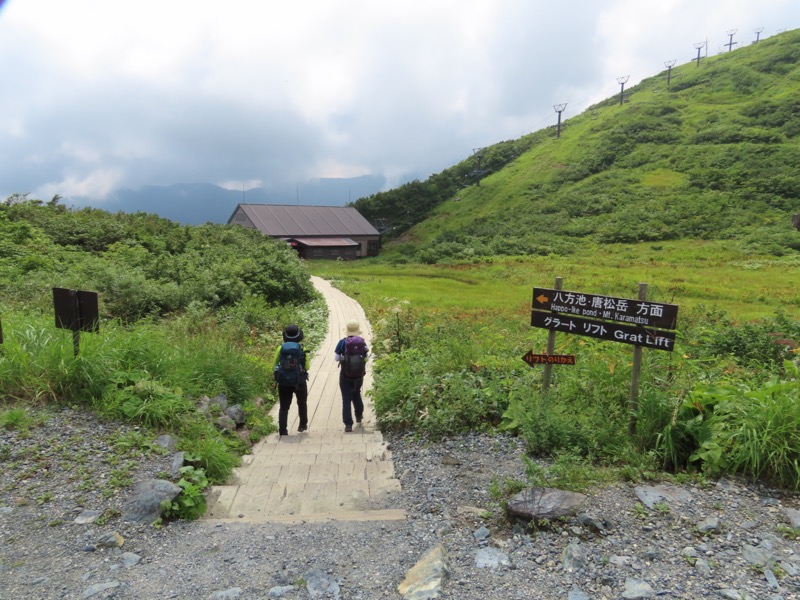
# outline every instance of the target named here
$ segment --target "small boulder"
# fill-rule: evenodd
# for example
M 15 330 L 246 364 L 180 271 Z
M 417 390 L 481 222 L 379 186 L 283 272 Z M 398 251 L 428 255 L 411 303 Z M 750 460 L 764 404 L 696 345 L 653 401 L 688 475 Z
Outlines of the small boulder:
M 537 487 L 524 490 L 511 498 L 507 504 L 507 510 L 510 515 L 529 521 L 548 520 L 553 520 L 563 517 L 574 516 L 586 501 L 586 496 L 579 493 L 550 488 L 541 488 Z
M 149 524 L 154 522 L 161 516 L 161 502 L 166 501 L 172 502 L 183 489 L 167 480 L 150 479 L 139 483 L 134 489 L 131 495 L 124 504 L 122 517 L 124 521 Z

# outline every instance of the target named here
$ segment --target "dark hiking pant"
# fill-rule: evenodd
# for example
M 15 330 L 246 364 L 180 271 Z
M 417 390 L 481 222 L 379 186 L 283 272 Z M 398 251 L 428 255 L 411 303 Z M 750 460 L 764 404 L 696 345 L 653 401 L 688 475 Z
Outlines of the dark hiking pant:
M 363 378 L 355 379 L 349 379 L 340 374 L 339 384 L 342 395 L 343 405 L 343 410 L 342 414 L 343 422 L 347 427 L 352 427 L 353 423 L 352 411 L 355 412 L 356 421 L 362 421 L 364 407 L 361 394 L 361 390 L 363 383 Z
M 278 386 L 279 402 L 279 415 L 278 422 L 280 435 L 288 435 L 288 414 L 292 401 L 293 394 L 296 396 L 299 416 L 299 426 L 302 428 L 308 425 L 307 403 L 308 391 L 306 382 L 302 382 L 297 388 L 291 387 Z

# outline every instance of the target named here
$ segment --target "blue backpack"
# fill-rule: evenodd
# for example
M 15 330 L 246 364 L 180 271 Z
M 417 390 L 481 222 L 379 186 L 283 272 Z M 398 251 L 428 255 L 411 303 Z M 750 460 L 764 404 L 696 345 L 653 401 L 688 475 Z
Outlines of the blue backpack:
M 296 342 L 286 342 L 281 345 L 278 363 L 275 368 L 275 379 L 279 386 L 296 388 L 306 381 L 305 360 L 305 354 L 301 345 Z

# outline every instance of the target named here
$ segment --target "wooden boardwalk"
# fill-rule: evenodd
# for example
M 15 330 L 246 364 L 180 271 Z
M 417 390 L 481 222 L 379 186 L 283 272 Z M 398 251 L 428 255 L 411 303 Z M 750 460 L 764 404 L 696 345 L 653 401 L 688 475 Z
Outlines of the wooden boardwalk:
M 308 399 L 309 427 L 307 432 L 297 434 L 298 420 L 295 401 L 289 411 L 289 436 L 279 437 L 276 432 L 253 446 L 252 454 L 245 456 L 227 485 L 211 487 L 205 519 L 244 522 L 296 522 L 330 520 L 397 520 L 405 518 L 405 511 L 398 509 L 373 509 L 375 505 L 386 506 L 386 499 L 401 488 L 395 477 L 391 454 L 377 426 L 373 408 L 366 393 L 372 382 L 369 367 L 362 392 L 365 405 L 362 425 L 354 425 L 352 433 L 344 433 L 341 396 L 338 386 L 339 371 L 334 360 L 334 347 L 343 334 L 348 320 L 357 319 L 369 345 L 372 339 L 371 329 L 359 304 L 320 278 L 313 277 L 312 282 L 325 298 L 329 309 L 328 334 L 311 361 Z M 277 402 L 270 413 L 277 423 Z

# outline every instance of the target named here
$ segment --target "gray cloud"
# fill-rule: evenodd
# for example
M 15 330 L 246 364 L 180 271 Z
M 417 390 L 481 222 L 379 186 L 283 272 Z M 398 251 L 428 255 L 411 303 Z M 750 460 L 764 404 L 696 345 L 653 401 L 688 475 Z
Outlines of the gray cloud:
M 413 0 L 394 6 L 362 0 L 300 0 L 286 7 L 235 0 L 226 3 L 142 0 L 126 12 L 114 3 L 70 2 L 68 10 L 60 0 L 10 0 L 0 8 L 0 80 L 5 91 L 0 98 L 0 198 L 19 191 L 36 195 L 89 196 L 100 202 L 117 188 L 178 183 L 255 181 L 278 186 L 319 177 L 383 175 L 393 182 L 437 172 L 470 155 L 473 149 L 554 124 L 553 103 L 568 102 L 565 119 L 618 90 L 614 77 L 631 74 L 630 85 L 663 69 L 663 60 L 690 61 L 694 42 L 712 35 L 711 53 L 727 40 L 725 31 L 738 26 L 741 45 L 751 42 L 753 27 L 765 26 L 762 38 L 794 25 L 796 9 L 790 0 L 768 0 L 757 6 L 745 0 L 710 0 L 701 4 L 680 0 L 665 0 L 656 7 L 634 0 L 553 2 L 518 0 Z

